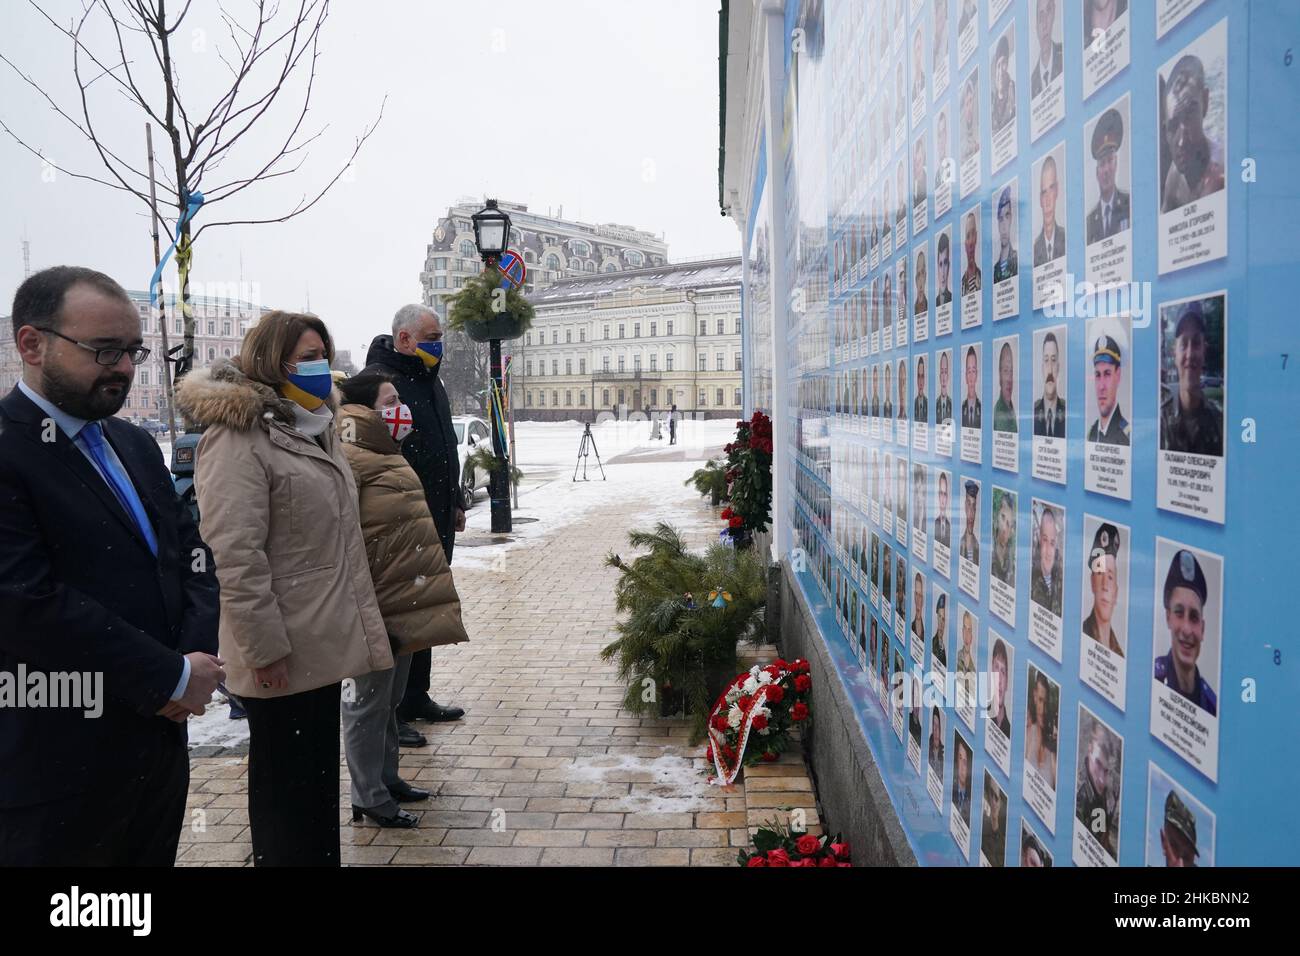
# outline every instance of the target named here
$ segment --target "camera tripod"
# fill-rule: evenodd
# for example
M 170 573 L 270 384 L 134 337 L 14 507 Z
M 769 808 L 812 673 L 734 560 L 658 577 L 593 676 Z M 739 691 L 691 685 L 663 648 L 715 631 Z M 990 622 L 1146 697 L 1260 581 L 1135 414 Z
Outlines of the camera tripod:
M 602 476 L 602 480 L 607 480 L 603 468 L 598 450 L 589 423 L 585 423 L 584 429 L 579 448 L 573 479 L 576 483 L 579 464 L 581 465 L 583 481 L 587 481 L 587 459 L 590 453 L 594 453 Z

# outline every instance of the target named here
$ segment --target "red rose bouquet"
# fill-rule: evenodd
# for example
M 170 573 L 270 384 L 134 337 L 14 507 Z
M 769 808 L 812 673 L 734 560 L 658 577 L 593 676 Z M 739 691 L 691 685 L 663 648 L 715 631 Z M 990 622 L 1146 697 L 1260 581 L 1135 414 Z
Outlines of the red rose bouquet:
M 758 828 L 754 836 L 754 851 L 740 850 L 737 863 L 746 867 L 851 867 L 850 847 L 838 837 L 818 836 L 792 830 L 786 825 L 775 820 Z

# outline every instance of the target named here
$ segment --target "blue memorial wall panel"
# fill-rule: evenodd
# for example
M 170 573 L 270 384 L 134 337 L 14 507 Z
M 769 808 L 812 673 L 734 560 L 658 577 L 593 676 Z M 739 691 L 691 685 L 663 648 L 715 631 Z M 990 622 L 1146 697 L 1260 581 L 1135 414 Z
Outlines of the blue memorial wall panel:
M 1228 865 L 1300 863 L 1300 822 L 1289 803 L 1300 787 L 1292 544 L 1299 526 L 1295 400 L 1300 346 L 1292 305 L 1297 264 L 1300 12 L 1287 1 L 790 0 L 786 16 L 784 129 L 771 131 L 777 168 L 760 170 L 747 231 L 751 279 L 768 222 L 778 223 L 789 286 L 773 354 L 787 368 L 789 428 L 778 464 L 790 478 L 791 561 L 919 861 L 939 865 Z M 770 176 L 783 177 L 785 208 L 768 210 Z

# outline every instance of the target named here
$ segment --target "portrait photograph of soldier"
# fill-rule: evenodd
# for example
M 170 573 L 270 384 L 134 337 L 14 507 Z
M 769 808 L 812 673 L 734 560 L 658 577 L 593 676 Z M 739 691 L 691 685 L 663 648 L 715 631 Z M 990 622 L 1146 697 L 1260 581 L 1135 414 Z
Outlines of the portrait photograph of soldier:
M 916 362 L 916 389 L 913 404 L 913 421 L 919 423 L 925 423 L 929 421 L 928 407 L 926 355 L 918 355 Z
M 910 629 L 916 641 L 918 647 L 925 648 L 926 632 L 924 621 L 925 602 L 924 591 L 925 582 L 923 576 L 919 571 L 915 571 L 912 580 L 912 615 L 910 623 Z
M 949 475 L 947 471 L 939 471 L 937 481 L 937 512 L 934 523 L 934 537 L 936 542 L 946 547 L 950 547 L 951 536 Z
M 1085 206 L 1089 208 L 1086 218 L 1086 243 L 1090 245 L 1113 237 L 1131 227 L 1131 195 L 1125 187 L 1130 182 L 1129 151 L 1125 144 L 1129 100 L 1127 96 L 1102 112 L 1084 141 L 1089 142 L 1091 182 L 1085 182 Z
M 906 598 L 905 594 L 907 577 L 906 576 L 906 561 L 901 548 L 896 553 L 896 566 L 894 580 L 894 611 L 900 618 L 906 613 Z
M 882 408 L 884 418 L 888 420 L 894 418 L 893 389 L 893 363 L 887 359 L 884 364 L 884 402 Z M 886 278 L 886 289 L 889 285 L 888 278 Z
M 1034 227 L 1033 260 L 1034 266 L 1041 266 L 1054 261 L 1066 254 L 1064 159 L 1064 144 L 1062 143 L 1037 163 L 1034 178 L 1037 184 L 1039 195 L 1034 214 Z
M 912 518 L 913 526 L 924 533 L 928 520 L 927 493 L 927 477 L 926 468 L 923 464 L 917 463 L 913 465 L 912 478 L 912 505 L 913 513 Z
M 1015 401 L 1017 386 L 1016 363 L 1017 357 L 1014 345 L 1016 337 L 1007 340 L 1003 340 L 998 348 L 998 395 L 994 410 L 993 429 L 999 432 L 1018 433 L 1018 417 Z
M 933 95 L 936 99 L 947 89 L 950 37 L 949 28 L 950 0 L 933 0 L 934 20 L 932 38 L 932 67 Z
M 1219 677 L 1220 617 L 1222 610 L 1222 595 L 1218 585 L 1221 580 L 1221 558 L 1158 539 L 1156 553 L 1157 569 L 1164 572 L 1161 604 L 1157 610 L 1153 680 L 1173 690 L 1212 717 L 1217 716 L 1217 690 Z M 1216 587 L 1211 591 L 1211 578 Z
M 971 809 L 971 775 L 973 763 L 971 747 L 954 726 L 953 734 L 954 772 L 951 793 L 951 802 L 963 821 L 969 826 Z
M 988 705 L 987 718 L 1005 738 L 1010 739 L 1011 726 L 1007 696 L 1010 687 L 1011 655 L 1008 643 L 999 636 L 994 639 L 991 649 L 989 668 L 990 700 Z
M 959 635 L 960 643 L 955 662 L 955 671 L 958 677 L 957 688 L 958 708 L 969 708 L 972 715 L 966 722 L 973 725 L 973 708 L 976 696 L 977 684 L 976 655 L 977 651 L 976 619 L 967 607 L 960 606 L 960 620 Z
M 870 556 L 870 564 L 869 579 L 872 584 L 879 587 L 880 579 L 880 542 L 879 535 L 875 532 L 871 533 Z
M 928 175 L 926 163 L 925 138 L 923 134 L 915 140 L 912 153 L 912 203 L 914 207 L 924 206 L 928 195 Z
M 1014 24 L 1010 24 L 999 38 L 994 49 L 992 64 L 991 117 L 992 131 L 995 135 L 1009 124 L 1014 122 L 1016 117 L 1016 96 L 1014 42 Z
M 1007 812 L 1007 801 L 1005 793 L 986 768 L 984 774 L 983 798 L 981 818 L 981 846 L 980 850 L 982 861 L 993 867 L 1005 867 Z
M 1031 96 L 1036 99 L 1056 79 L 1062 75 L 1064 64 L 1062 44 L 1055 38 L 1061 34 L 1058 0 L 1031 0 L 1030 6 L 1034 16 L 1034 32 L 1037 55 L 1032 65 L 1031 84 Z
M 1090 401 L 1090 411 L 1095 414 L 1087 433 L 1087 442 L 1113 445 L 1130 446 L 1131 427 L 1121 408 L 1131 396 L 1131 383 L 1125 381 L 1126 330 L 1118 322 L 1108 323 L 1103 319 L 1088 323 L 1099 333 L 1090 342 L 1094 402 Z
M 897 365 L 897 396 L 898 400 L 896 409 L 897 419 L 904 424 L 900 426 L 902 434 L 896 434 L 896 440 L 901 443 L 906 441 L 906 433 L 905 424 L 908 418 L 908 403 L 907 384 L 908 372 L 906 359 L 899 359 Z
M 1216 820 L 1214 814 L 1154 763 L 1148 763 L 1148 780 L 1146 865 L 1161 867 L 1211 867 L 1215 865 L 1214 855 Z
M 1083 0 L 1083 30 L 1082 37 L 1084 49 L 1098 42 L 1098 38 L 1103 36 L 1127 10 L 1129 0 Z
M 1066 392 L 1065 383 L 1066 369 L 1063 345 L 1066 333 L 1065 326 L 1034 333 L 1036 378 L 1034 383 L 1036 397 L 1033 408 L 1033 434 L 1040 437 L 1055 438 L 1064 438 L 1066 426 Z
M 935 123 L 935 172 L 934 183 L 936 192 L 951 184 L 955 174 L 950 134 L 949 106 L 946 101 L 936 114 Z
M 1161 325 L 1159 442 L 1161 450 L 1209 456 L 1224 457 L 1226 374 L 1225 351 L 1226 331 L 1224 294 L 1210 296 L 1162 305 L 1159 312 Z
M 1171 212 L 1225 189 L 1224 145 L 1226 141 L 1226 34 L 1222 22 L 1192 44 L 1158 71 L 1160 208 L 1162 212 Z
M 1084 596 L 1084 604 L 1090 609 L 1082 624 L 1082 634 L 1119 657 L 1124 658 L 1126 645 L 1123 623 L 1127 615 L 1121 611 L 1121 600 L 1126 602 L 1127 587 L 1121 571 L 1127 568 L 1127 562 L 1121 568 L 1120 555 L 1124 537 L 1118 526 L 1109 522 L 1100 522 L 1094 530 L 1086 558 L 1088 589 Z M 1085 532 L 1090 523 L 1085 520 Z
M 913 306 L 913 314 L 918 316 L 928 314 L 929 302 L 927 294 L 927 270 L 925 245 L 921 245 L 916 250 L 914 257 L 914 278 L 913 283 L 915 291 Z
M 944 756 L 945 752 L 942 709 L 936 706 L 931 709 L 930 732 L 927 744 L 927 762 L 929 769 L 941 782 L 944 774 Z
M 979 530 L 978 517 L 980 487 L 978 481 L 966 479 L 964 487 L 965 491 L 963 502 L 964 508 L 964 518 L 963 531 L 959 544 L 959 558 L 978 566 L 980 558 L 979 547 Z
M 936 408 L 935 423 L 941 425 L 950 423 L 952 419 L 952 403 L 950 381 L 951 350 L 946 349 L 937 353 L 937 359 L 939 370 L 938 394 L 936 396 Z
M 896 224 L 898 229 L 897 238 L 897 245 L 900 251 L 906 240 L 907 232 L 906 221 L 910 195 L 907 183 L 907 174 L 905 157 L 899 156 L 895 166 L 895 177 L 897 204 L 895 211 Z M 900 296 L 905 304 L 906 300 L 906 291 L 900 288 Z
M 1022 819 L 1020 855 L 1020 867 L 1025 868 L 1050 868 L 1053 864 L 1053 857 L 1042 842 L 1032 831 Z
M 1079 705 L 1075 806 L 1076 836 L 1081 826 L 1085 838 L 1090 838 L 1111 861 L 1118 862 L 1122 784 L 1123 739 L 1085 706 Z M 1075 852 L 1075 863 L 1085 865 L 1091 861 Z M 1080 841 L 1076 838 L 1076 852 Z
M 1062 616 L 1065 531 L 1064 512 L 1061 508 L 1036 499 L 1032 502 L 1032 545 L 1031 600 L 1057 618 Z
M 919 108 L 923 115 L 926 97 L 925 80 L 924 33 L 923 24 L 919 20 L 912 36 L 912 87 L 911 92 L 914 109 Z
M 1016 221 L 1016 180 L 1012 180 L 997 193 L 995 214 L 998 243 L 994 266 L 994 283 L 1000 283 L 1018 276 L 1017 232 Z
M 935 304 L 936 308 L 948 305 L 952 302 L 951 283 L 951 227 L 946 227 L 938 236 L 936 242 L 936 277 Z
M 962 89 L 960 104 L 960 123 L 961 157 L 963 165 L 980 154 L 980 136 L 978 80 L 979 71 L 977 66 L 967 78 Z M 967 190 L 963 187 L 962 194 L 966 194 Z M 962 177 L 965 184 L 966 177 Z
M 879 364 L 877 363 L 871 365 L 871 396 L 870 400 L 869 413 L 871 417 L 879 418 L 881 414 L 881 404 L 880 397 Z
M 1035 771 L 1050 790 L 1055 791 L 1057 783 L 1060 688 L 1048 675 L 1032 663 L 1028 664 L 1026 698 L 1025 764 Z
M 882 574 L 880 587 L 883 601 L 889 604 L 893 599 L 893 553 L 891 547 L 888 543 L 882 543 L 882 565 L 881 570 Z
M 963 220 L 964 264 L 961 282 L 961 293 L 965 295 L 981 292 L 982 287 L 982 271 L 979 265 L 980 239 L 979 234 L 979 223 L 980 207 L 977 205 L 966 213 Z M 963 322 L 963 328 L 967 323 Z
M 1014 589 L 1016 580 L 1017 522 L 1016 503 L 1016 493 L 994 485 L 991 502 L 993 545 L 990 569 L 994 578 Z
M 947 664 L 947 639 L 948 635 L 947 596 L 945 592 L 936 589 L 933 615 L 934 629 L 930 647 L 933 668 L 941 672 L 946 672 Z
M 968 345 L 964 354 L 964 377 L 965 387 L 961 410 L 961 424 L 963 428 L 979 429 L 982 424 L 982 406 L 979 394 L 979 355 L 976 345 Z

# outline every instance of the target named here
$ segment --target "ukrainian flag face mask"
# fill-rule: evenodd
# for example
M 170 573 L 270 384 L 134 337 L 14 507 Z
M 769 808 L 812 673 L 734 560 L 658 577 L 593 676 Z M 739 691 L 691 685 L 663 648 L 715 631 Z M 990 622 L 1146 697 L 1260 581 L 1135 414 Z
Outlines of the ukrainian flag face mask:
M 427 369 L 434 370 L 439 366 L 442 360 L 444 348 L 443 341 L 423 341 L 417 344 L 417 354 Z
M 313 411 L 323 405 L 332 388 L 332 380 L 328 359 L 298 362 L 295 366 L 291 366 L 294 370 L 287 373 L 288 381 L 283 385 L 281 390 L 285 397 L 290 399 L 309 411 Z

